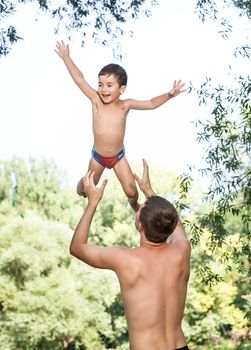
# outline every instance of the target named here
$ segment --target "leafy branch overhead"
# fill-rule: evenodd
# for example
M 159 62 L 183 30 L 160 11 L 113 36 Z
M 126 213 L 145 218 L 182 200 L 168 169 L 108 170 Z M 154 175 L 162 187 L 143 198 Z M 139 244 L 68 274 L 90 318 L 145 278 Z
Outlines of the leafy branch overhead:
M 104 45 L 112 44 L 119 45 L 119 38 L 125 34 L 132 35 L 132 31 L 127 31 L 124 25 L 131 21 L 143 17 L 147 17 L 151 16 L 151 7 L 157 4 L 157 0 L 134 0 L 130 1 L 118 0 L 70 0 L 58 2 L 43 0 L 20 0 L 13 1 L 5 0 L 1 0 L 0 7 L 0 19 L 3 19 L 2 27 L 0 27 L 0 56 L 6 55 L 10 52 L 12 44 L 16 42 L 22 38 L 22 33 L 17 33 L 14 27 L 8 24 L 7 19 L 16 13 L 20 4 L 24 6 L 28 3 L 33 3 L 37 5 L 38 13 L 41 15 L 47 13 L 55 22 L 55 33 L 58 33 L 63 26 L 67 31 L 70 38 L 76 31 L 80 33 L 81 41 L 83 47 L 88 40 Z

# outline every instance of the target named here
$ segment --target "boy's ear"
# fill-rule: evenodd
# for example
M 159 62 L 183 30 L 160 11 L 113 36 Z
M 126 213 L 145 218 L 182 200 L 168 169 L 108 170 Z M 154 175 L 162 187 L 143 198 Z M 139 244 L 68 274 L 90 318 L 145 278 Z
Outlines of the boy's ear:
M 126 85 L 121 85 L 120 88 L 120 94 L 123 94 L 126 88 Z

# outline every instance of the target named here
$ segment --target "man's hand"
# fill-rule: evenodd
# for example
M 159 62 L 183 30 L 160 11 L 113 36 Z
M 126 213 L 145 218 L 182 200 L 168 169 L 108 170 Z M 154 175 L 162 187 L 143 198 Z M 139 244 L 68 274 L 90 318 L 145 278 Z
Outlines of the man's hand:
M 94 179 L 94 172 L 90 171 L 89 171 L 82 181 L 84 186 L 86 197 L 87 197 L 90 204 L 92 203 L 96 205 L 98 204 L 98 203 L 101 199 L 103 195 L 105 187 L 108 181 L 107 179 L 104 180 L 99 188 L 95 186 Z
M 186 91 L 186 89 L 182 89 L 185 84 L 180 82 L 182 81 L 180 79 L 177 83 L 176 79 L 173 84 L 173 86 L 172 90 L 170 90 L 169 94 L 173 97 L 175 97 L 181 93 L 185 91 Z
M 65 59 L 68 57 L 69 57 L 70 53 L 69 44 L 65 44 L 63 40 L 60 41 L 62 42 L 57 41 L 56 46 L 55 52 L 64 60 Z
M 142 179 L 141 179 L 135 174 L 134 173 L 134 177 L 140 189 L 145 195 L 147 197 L 149 197 L 155 195 L 155 194 L 151 186 L 149 175 L 149 168 L 147 163 L 144 158 L 143 161 L 143 172 Z

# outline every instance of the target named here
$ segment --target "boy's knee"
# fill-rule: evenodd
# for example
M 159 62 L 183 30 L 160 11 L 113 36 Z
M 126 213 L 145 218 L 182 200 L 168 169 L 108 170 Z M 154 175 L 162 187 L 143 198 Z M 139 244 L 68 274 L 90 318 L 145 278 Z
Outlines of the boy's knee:
M 130 203 L 131 200 L 132 201 L 137 201 L 138 199 L 138 192 L 136 187 L 133 187 L 129 188 L 129 189 L 125 191 L 125 193 Z

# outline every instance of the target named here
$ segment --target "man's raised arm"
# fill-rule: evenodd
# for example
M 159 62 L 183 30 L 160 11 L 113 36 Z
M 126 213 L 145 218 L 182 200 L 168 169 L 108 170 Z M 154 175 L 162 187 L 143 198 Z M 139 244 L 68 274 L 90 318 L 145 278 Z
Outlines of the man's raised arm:
M 140 189 L 144 194 L 147 197 L 155 196 L 156 194 L 152 188 L 149 175 L 149 168 L 147 163 L 144 158 L 143 161 L 143 175 L 141 180 L 135 173 L 134 175 L 136 182 L 137 182 Z M 174 231 L 170 237 L 170 242 L 173 242 L 172 243 L 184 240 L 188 241 L 188 239 L 183 225 L 179 217 L 176 227 Z
M 144 193 L 145 197 L 150 197 L 156 195 L 152 188 L 149 175 L 149 168 L 147 163 L 144 158 L 143 161 L 143 172 L 142 179 L 141 179 L 135 174 L 134 173 L 134 177 L 141 191 Z
M 83 179 L 88 200 L 87 206 L 75 230 L 70 246 L 70 253 L 81 260 L 85 261 L 86 255 L 87 255 L 86 246 L 90 229 L 91 223 L 97 207 L 103 195 L 107 180 L 104 180 L 100 188 L 96 187 L 93 180 L 94 172 L 89 171 L 85 178 Z

